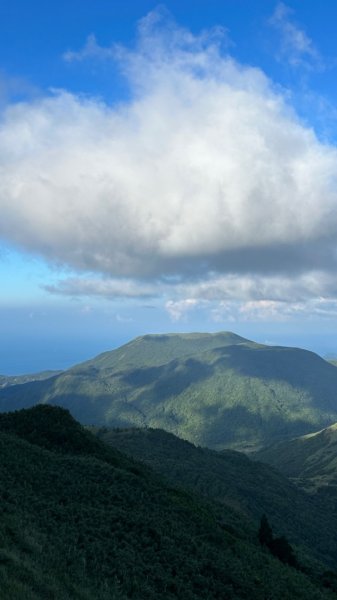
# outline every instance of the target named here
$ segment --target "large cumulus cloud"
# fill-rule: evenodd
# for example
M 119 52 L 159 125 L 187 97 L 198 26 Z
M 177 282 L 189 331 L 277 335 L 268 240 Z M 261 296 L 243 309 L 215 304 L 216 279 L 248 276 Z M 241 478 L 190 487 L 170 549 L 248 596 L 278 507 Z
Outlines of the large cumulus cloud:
M 258 277 L 265 277 L 271 291 L 274 277 L 298 276 L 316 272 L 319 282 L 336 267 L 337 203 L 337 153 L 335 148 L 321 143 L 313 131 L 299 120 L 283 93 L 259 69 L 238 64 L 222 49 L 220 29 L 196 36 L 163 20 L 159 13 L 152 13 L 140 23 L 138 43 L 133 51 L 118 47 L 100 48 L 92 36 L 82 52 L 67 52 L 67 61 L 92 58 L 118 61 L 130 87 L 130 99 L 112 107 L 95 98 L 87 99 L 62 90 L 30 102 L 8 106 L 2 115 L 0 129 L 0 237 L 19 247 L 82 272 L 95 272 L 114 279 L 110 287 L 121 296 L 128 277 L 127 297 L 144 281 L 152 293 L 158 282 L 177 286 L 189 279 L 200 290 L 202 279 L 211 291 L 220 278 L 247 277 L 256 282 Z

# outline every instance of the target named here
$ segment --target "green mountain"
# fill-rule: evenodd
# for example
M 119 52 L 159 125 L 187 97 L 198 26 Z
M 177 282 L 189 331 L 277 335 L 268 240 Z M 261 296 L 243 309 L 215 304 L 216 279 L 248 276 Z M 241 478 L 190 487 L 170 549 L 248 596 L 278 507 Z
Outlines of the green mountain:
M 0 410 L 4 411 L 32 406 L 37 403 L 57 404 L 67 408 L 83 424 L 107 425 L 116 427 L 145 426 L 164 429 L 196 444 L 216 449 L 227 447 L 250 450 L 281 440 L 304 434 L 337 421 L 337 368 L 313 353 L 295 348 L 262 346 L 230 333 L 212 334 L 187 334 L 149 335 L 138 338 L 116 350 L 108 352 L 47 380 L 30 382 L 19 386 L 11 386 L 0 390 Z
M 253 521 L 257 527 L 262 514 L 266 514 L 276 531 L 288 537 L 296 547 L 296 553 L 304 562 L 309 555 L 333 568 L 336 564 L 337 546 L 337 515 L 321 498 L 309 496 L 293 484 L 284 476 L 268 465 L 250 460 L 245 454 L 230 450 L 219 452 L 195 446 L 162 430 L 148 429 L 131 429 L 119 430 L 102 428 L 95 431 L 98 438 L 128 455 L 144 463 L 166 477 L 172 485 L 179 485 L 210 500 L 230 506 L 241 515 L 241 519 Z
M 282 442 L 260 450 L 254 457 L 270 464 L 277 468 L 288 477 L 292 478 L 298 485 L 312 491 L 319 491 L 332 495 L 337 495 L 337 423 L 320 431 L 293 439 L 286 442 Z
M 127 600 L 222 599 L 279 600 L 283 599 L 316 600 L 337 597 L 321 584 L 328 585 L 327 575 L 319 580 L 303 571 L 285 564 L 259 543 L 256 530 L 245 523 L 231 508 L 204 501 L 192 493 L 173 487 L 147 468 L 106 445 L 76 423 L 66 411 L 58 407 L 40 406 L 33 409 L 3 415 L 0 422 L 0 541 L 0 597 L 9 600 Z
M 63 371 L 44 371 L 39 373 L 20 375 L 8 376 L 4 375 L 0 375 L 0 388 L 6 387 L 8 386 L 21 384 L 33 381 L 48 379 L 48 378 L 59 374 Z

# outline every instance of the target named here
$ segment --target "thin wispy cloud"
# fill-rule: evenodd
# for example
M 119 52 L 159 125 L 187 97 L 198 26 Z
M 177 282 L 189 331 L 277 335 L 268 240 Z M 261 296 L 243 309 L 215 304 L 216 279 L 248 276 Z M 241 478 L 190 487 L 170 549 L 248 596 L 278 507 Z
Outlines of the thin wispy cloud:
M 200 300 L 193 298 L 187 298 L 179 300 L 168 300 L 165 304 L 165 308 L 173 321 L 179 321 L 185 317 L 187 313 L 196 308 L 200 305 Z
M 205 317 L 219 323 L 230 320 L 238 321 L 289 320 L 295 316 L 305 319 L 320 316 L 335 315 L 337 308 L 337 283 L 333 273 L 310 271 L 301 275 L 273 275 L 245 274 L 211 275 L 198 281 L 186 281 L 171 283 L 160 281 L 149 283 L 131 280 L 107 279 L 76 277 L 65 279 L 53 285 L 46 285 L 45 289 L 51 293 L 75 298 L 83 297 L 115 300 L 119 298 L 143 300 L 149 298 L 163 301 L 165 308 L 173 322 L 186 318 L 194 309 L 204 313 Z
M 218 323 L 225 322 L 229 320 L 233 322 L 278 322 L 285 322 L 294 320 L 298 323 L 306 323 L 320 319 L 327 319 L 336 318 L 337 314 L 337 299 L 316 298 L 302 302 L 294 302 L 296 301 L 285 302 L 269 300 L 251 301 L 240 303 L 234 301 L 230 302 L 221 302 L 216 308 L 212 310 L 213 320 Z
M 96 38 L 94 34 L 90 34 L 87 38 L 86 42 L 84 46 L 81 50 L 77 51 L 70 50 L 66 51 L 63 55 L 64 60 L 69 63 L 86 61 L 90 59 L 93 60 L 109 60 L 114 59 L 118 50 L 118 46 L 113 45 L 108 48 L 101 47 L 97 42 Z
M 154 284 L 138 283 L 132 280 L 118 279 L 113 280 L 109 279 L 87 278 L 76 278 L 72 277 L 58 281 L 56 284 L 47 284 L 43 286 L 45 290 L 53 294 L 62 295 L 72 297 L 100 297 L 109 299 L 124 298 L 149 298 L 158 296 L 158 289 Z
M 324 67 L 324 62 L 318 50 L 315 46 L 312 40 L 304 30 L 292 20 L 293 11 L 284 2 L 278 3 L 272 16 L 269 21 L 270 25 L 278 31 L 280 36 L 280 47 L 277 56 L 280 60 L 286 62 L 292 67 L 296 68 L 300 67 L 311 70 L 322 70 Z

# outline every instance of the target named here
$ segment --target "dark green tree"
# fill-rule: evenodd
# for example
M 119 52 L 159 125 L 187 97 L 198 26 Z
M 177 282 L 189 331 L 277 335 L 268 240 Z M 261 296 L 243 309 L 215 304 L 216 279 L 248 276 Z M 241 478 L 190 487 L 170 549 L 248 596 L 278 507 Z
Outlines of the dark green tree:
M 273 539 L 269 547 L 272 554 L 277 557 L 280 561 L 296 568 L 299 566 L 292 547 L 284 535 Z
M 263 514 L 261 518 L 258 534 L 259 541 L 261 545 L 266 545 L 269 549 L 273 541 L 273 538 L 272 529 L 265 514 Z
M 274 539 L 272 529 L 265 514 L 263 514 L 261 518 L 258 536 L 260 544 L 267 547 L 270 552 L 282 562 L 288 564 L 293 567 L 298 568 L 300 567 L 296 558 L 292 547 L 284 535 Z
M 337 593 L 337 573 L 334 572 L 330 570 L 331 571 L 326 571 L 322 574 L 321 579 L 323 586 L 330 589 L 334 592 Z

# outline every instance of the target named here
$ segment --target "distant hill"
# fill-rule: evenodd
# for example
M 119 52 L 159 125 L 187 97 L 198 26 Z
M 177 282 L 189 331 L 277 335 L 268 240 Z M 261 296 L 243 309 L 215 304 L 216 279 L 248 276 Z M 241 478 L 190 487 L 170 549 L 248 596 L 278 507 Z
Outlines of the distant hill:
M 229 507 L 206 502 L 196 495 L 168 484 L 148 468 L 104 444 L 82 428 L 62 408 L 42 406 L 5 416 L 0 421 L 0 491 L 1 499 L 0 540 L 0 562 L 1 598 L 12 600 L 161 600 L 217 600 L 221 599 L 244 600 L 285 599 L 311 600 L 334 599 L 334 594 L 323 586 L 331 583 L 325 576 L 319 577 L 284 564 L 259 544 L 256 531 Z
M 257 525 L 263 513 L 267 514 L 271 522 L 277 531 L 287 536 L 297 546 L 296 550 L 299 555 L 312 555 L 334 568 L 337 551 L 337 513 L 319 499 L 311 497 L 299 489 L 284 476 L 268 465 L 250 460 L 246 455 L 235 451 L 227 450 L 219 452 L 197 447 L 162 430 L 146 429 L 134 429 L 118 430 L 102 428 L 95 432 L 99 438 L 120 451 L 144 463 L 163 475 L 174 485 L 179 485 L 214 501 L 230 506 L 246 520 L 253 520 Z
M 37 373 L 32 374 L 18 375 L 9 376 L 5 375 L 0 375 L 0 388 L 26 383 L 32 381 L 37 381 L 46 379 L 59 374 L 63 371 L 54 371 L 45 371 Z
M 319 490 L 337 496 L 337 422 L 331 426 L 320 431 L 293 439 L 289 441 L 279 443 L 263 449 L 253 457 L 273 465 L 288 477 L 292 478 L 297 484 L 311 491 L 315 491 Z
M 78 420 L 85 424 L 107 425 L 116 427 L 145 426 L 162 428 L 196 444 L 216 449 L 228 447 L 247 450 L 255 449 L 275 441 L 291 438 L 326 426 L 337 421 L 337 368 L 313 353 L 295 348 L 263 346 L 228 332 L 214 334 L 183 334 L 149 335 L 138 338 L 115 350 L 108 352 L 49 379 L 11 386 L 0 390 L 0 410 L 4 411 L 32 406 L 37 403 L 57 404 L 69 409 Z

